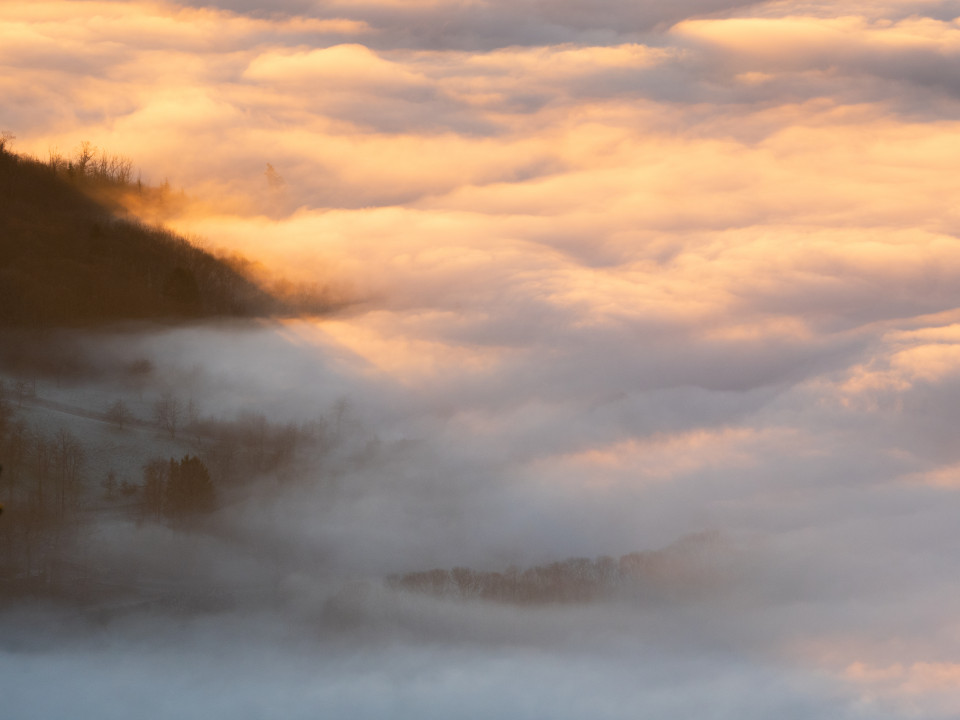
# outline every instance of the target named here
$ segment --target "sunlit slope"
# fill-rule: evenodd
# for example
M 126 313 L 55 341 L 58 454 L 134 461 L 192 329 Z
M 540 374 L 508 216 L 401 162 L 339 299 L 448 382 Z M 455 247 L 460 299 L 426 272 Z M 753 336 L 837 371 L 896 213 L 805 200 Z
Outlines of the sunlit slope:
M 270 296 L 225 262 L 196 247 L 173 233 L 121 218 L 85 195 L 77 184 L 56 174 L 45 164 L 0 149 L 0 326 L 91 325 L 124 320 L 190 318 L 217 316 L 248 316 L 268 312 L 276 307 Z

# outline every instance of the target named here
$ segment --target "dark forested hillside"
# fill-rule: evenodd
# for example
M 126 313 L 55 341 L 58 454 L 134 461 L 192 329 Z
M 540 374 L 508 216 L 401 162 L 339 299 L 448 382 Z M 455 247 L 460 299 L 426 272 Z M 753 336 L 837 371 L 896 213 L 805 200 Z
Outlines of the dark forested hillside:
M 83 184 L 72 164 L 64 174 L 59 167 L 12 153 L 0 147 L 0 326 L 32 327 L 89 325 L 122 320 L 255 315 L 276 309 L 272 298 L 231 266 L 172 233 L 121 218 L 83 192 Z

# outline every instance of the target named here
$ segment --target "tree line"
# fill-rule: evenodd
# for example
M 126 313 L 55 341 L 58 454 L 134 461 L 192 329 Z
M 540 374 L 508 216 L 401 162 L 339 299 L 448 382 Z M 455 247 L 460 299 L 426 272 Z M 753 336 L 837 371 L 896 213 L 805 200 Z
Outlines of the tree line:
M 133 161 L 128 157 L 117 154 L 109 154 L 89 141 L 82 141 L 71 155 L 65 155 L 56 148 L 49 149 L 48 165 L 54 173 L 68 179 L 80 182 L 91 182 L 104 184 L 125 186 L 134 184 L 133 173 Z M 142 186 L 139 176 L 136 183 Z
M 122 399 L 111 403 L 99 417 L 112 425 L 119 441 L 143 447 L 143 463 L 138 477 L 121 476 L 114 468 L 93 466 L 89 458 L 96 456 L 74 432 L 64 426 L 51 431 L 29 424 L 21 415 L 20 408 L 34 399 L 35 387 L 29 380 L 0 381 L 0 501 L 5 509 L 0 519 L 0 595 L 29 591 L 42 592 L 68 587 L 78 568 L 69 564 L 87 531 L 92 530 L 103 513 L 137 522 L 194 523 L 217 509 L 223 489 L 237 487 L 270 472 L 281 478 L 293 468 L 297 449 L 322 437 L 320 425 L 273 424 L 260 415 L 243 415 L 232 421 L 203 418 L 190 403 L 184 405 L 173 393 L 161 393 L 154 404 L 154 418 L 137 418 Z M 177 457 L 149 455 L 149 442 L 137 436 L 146 428 L 195 448 Z
M 652 595 L 665 590 L 694 586 L 709 579 L 707 553 L 719 535 L 709 532 L 691 536 L 664 550 L 630 553 L 617 558 L 611 556 L 570 558 L 560 561 L 523 569 L 513 566 L 503 571 L 479 571 L 464 567 L 413 572 L 391 576 L 387 581 L 392 587 L 412 592 L 459 599 L 474 599 L 523 605 L 553 603 L 582 603 L 625 595 Z

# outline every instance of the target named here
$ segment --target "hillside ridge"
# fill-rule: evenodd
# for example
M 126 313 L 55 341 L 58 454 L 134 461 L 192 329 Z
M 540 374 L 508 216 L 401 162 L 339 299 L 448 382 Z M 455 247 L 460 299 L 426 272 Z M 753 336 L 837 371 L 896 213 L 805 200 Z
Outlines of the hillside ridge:
M 279 301 L 230 263 L 196 246 L 173 232 L 122 216 L 86 191 L 83 184 L 128 182 L 128 178 L 87 174 L 72 164 L 65 169 L 57 163 L 46 163 L 14 153 L 0 144 L 0 327 L 89 326 L 129 320 L 173 320 L 219 317 L 248 317 L 273 313 L 281 309 Z

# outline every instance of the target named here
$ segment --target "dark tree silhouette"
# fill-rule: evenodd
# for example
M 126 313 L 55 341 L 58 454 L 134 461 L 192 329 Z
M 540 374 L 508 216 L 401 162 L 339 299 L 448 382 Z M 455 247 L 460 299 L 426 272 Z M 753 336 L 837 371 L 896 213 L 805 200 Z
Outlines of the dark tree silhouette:
M 208 469 L 198 457 L 186 456 L 179 461 L 170 460 L 165 496 L 164 511 L 169 517 L 181 517 L 187 515 L 212 511 L 215 506 L 215 490 Z
M 280 305 L 243 273 L 240 262 L 216 258 L 173 233 L 123 217 L 124 199 L 147 191 L 131 183 L 132 171 L 129 160 L 106 155 L 85 142 L 70 160 L 52 150 L 48 164 L 9 151 L 9 139 L 0 138 L 0 290 L 0 326 L 18 327 L 83 326 L 127 319 L 202 317 L 227 315 L 246 316 L 278 310 Z
M 165 492 L 168 475 L 168 464 L 161 459 L 154 459 L 144 466 L 143 473 L 144 480 L 142 488 L 141 503 L 141 509 L 144 516 L 156 519 L 160 518 L 164 509 Z
M 119 399 L 108 406 L 105 416 L 107 420 L 117 426 L 121 431 L 131 418 L 130 412 L 126 405 L 122 399 Z

